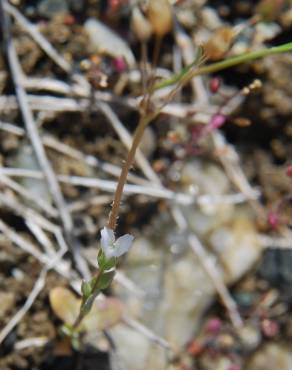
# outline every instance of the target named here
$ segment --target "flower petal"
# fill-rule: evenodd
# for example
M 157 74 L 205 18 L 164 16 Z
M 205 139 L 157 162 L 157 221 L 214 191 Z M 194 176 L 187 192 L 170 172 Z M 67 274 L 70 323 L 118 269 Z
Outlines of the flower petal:
M 115 248 L 111 246 L 106 247 L 108 248 L 103 249 L 104 254 L 108 260 L 109 259 L 110 259 L 116 256 L 115 252 Z
M 115 257 L 118 257 L 127 252 L 130 248 L 132 244 L 134 238 L 132 235 L 128 234 L 126 234 L 117 239 L 115 243 L 114 242 L 115 250 Z
M 112 247 L 115 241 L 115 236 L 113 230 L 106 227 L 104 227 L 101 231 L 101 247 L 105 254 L 106 254 L 106 250 L 111 247 Z

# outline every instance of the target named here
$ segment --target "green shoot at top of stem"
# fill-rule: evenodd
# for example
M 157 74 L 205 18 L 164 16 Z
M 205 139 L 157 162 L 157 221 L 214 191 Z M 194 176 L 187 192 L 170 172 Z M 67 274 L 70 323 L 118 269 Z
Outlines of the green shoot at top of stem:
M 187 79 L 188 80 L 196 76 L 217 72 L 222 70 L 228 68 L 257 59 L 276 54 L 292 51 L 292 42 L 278 46 L 269 48 L 265 48 L 260 50 L 244 53 L 240 55 L 228 58 L 221 61 L 197 68 L 190 73 Z M 156 90 L 173 85 L 179 82 L 188 74 L 195 63 L 194 62 L 187 66 L 180 72 L 169 79 L 160 82 L 156 84 L 155 89 Z

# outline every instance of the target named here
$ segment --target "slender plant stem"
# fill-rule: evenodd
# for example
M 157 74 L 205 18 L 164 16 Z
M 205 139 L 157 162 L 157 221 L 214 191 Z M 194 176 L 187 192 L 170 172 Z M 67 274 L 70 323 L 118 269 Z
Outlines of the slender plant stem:
M 123 194 L 123 190 L 127 179 L 128 172 L 134 161 L 136 151 L 139 144 L 142 138 L 144 131 L 146 127 L 150 122 L 153 118 L 153 115 L 149 115 L 148 116 L 146 112 L 145 115 L 142 113 L 137 127 L 134 135 L 132 145 L 128 153 L 126 160 L 123 165 L 121 173 L 119 177 L 117 187 L 115 193 L 111 211 L 109 216 L 108 223 L 108 228 L 115 230 L 117 222 L 121 200 Z
M 104 270 L 103 269 L 99 269 L 101 270 L 98 270 L 95 277 L 95 281 L 94 285 L 92 289 L 93 295 L 94 293 L 94 298 L 98 295 L 99 291 L 98 289 L 98 285 L 103 274 Z M 81 323 L 84 318 L 88 313 L 89 312 L 84 312 L 84 310 L 80 309 L 79 314 L 75 321 L 73 325 L 73 329 L 77 329 L 78 327 Z
M 159 59 L 160 52 L 161 46 L 162 37 L 159 35 L 155 37 L 155 41 L 153 55 L 152 66 L 152 70 L 151 75 L 149 79 L 147 89 L 148 89 L 147 93 L 148 105 L 150 102 L 150 100 L 152 96 L 155 89 L 156 70 Z
M 144 41 L 142 41 L 141 44 L 141 61 L 142 59 L 141 67 L 142 85 L 142 92 L 144 97 L 146 95 L 147 85 L 148 74 L 147 67 L 147 56 L 148 52 L 147 51 L 147 43 Z
M 162 37 L 160 36 L 156 36 L 155 40 L 153 56 L 153 60 L 152 63 L 153 67 L 153 71 L 155 74 L 155 70 L 157 66 L 160 52 L 161 46 Z
M 260 50 L 247 53 L 237 56 L 215 63 L 195 69 L 193 72 L 188 75 L 188 80 L 189 80 L 196 76 L 203 75 L 220 71 L 243 63 L 262 58 L 268 56 L 285 52 L 292 51 L 292 43 L 289 43 L 275 47 L 262 49 Z M 155 86 L 155 90 L 170 86 L 178 82 L 182 79 L 184 74 L 189 72 L 189 68 L 186 67 L 186 69 L 171 78 L 166 80 L 159 83 Z

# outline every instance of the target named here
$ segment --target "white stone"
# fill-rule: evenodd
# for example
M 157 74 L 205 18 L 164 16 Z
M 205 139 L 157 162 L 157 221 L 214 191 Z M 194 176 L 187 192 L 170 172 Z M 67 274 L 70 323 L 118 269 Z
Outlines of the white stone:
M 124 57 L 131 68 L 135 65 L 135 58 L 131 50 L 126 42 L 118 35 L 108 27 L 104 24 L 96 19 L 90 18 L 85 22 L 84 27 L 90 38 L 93 48 L 98 52 L 107 54 L 114 57 Z
M 249 364 L 246 368 L 248 370 L 292 370 L 292 358 L 291 347 L 281 345 L 274 343 L 270 343 L 256 353 L 251 360 Z

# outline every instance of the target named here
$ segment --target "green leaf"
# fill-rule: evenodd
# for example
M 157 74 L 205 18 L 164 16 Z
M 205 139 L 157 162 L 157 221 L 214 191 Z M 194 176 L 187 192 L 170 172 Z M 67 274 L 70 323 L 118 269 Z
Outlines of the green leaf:
M 192 64 L 190 67 L 186 67 L 188 73 L 189 71 L 188 81 L 192 79 L 193 77 L 208 74 L 217 72 L 240 64 L 245 63 L 268 56 L 281 53 L 292 51 L 292 42 L 275 47 L 260 49 L 260 50 L 244 53 L 240 55 L 228 58 L 224 60 L 194 69 L 191 73 Z M 155 86 L 155 90 L 170 86 L 181 81 L 186 74 L 185 70 L 182 71 L 170 78 L 159 83 Z
M 198 47 L 197 55 L 194 61 L 185 67 L 178 73 L 169 79 L 163 81 L 159 83 L 155 86 L 155 90 L 157 90 L 174 84 L 177 83 L 183 79 L 191 70 L 193 68 L 199 64 L 202 60 L 204 51 L 202 47 Z
M 87 298 L 91 295 L 92 291 L 92 280 L 88 281 L 82 281 L 81 288 L 82 293 L 83 297 L 84 298 L 86 299 Z
M 114 277 L 115 273 L 115 269 L 112 269 L 108 271 L 104 271 L 104 272 L 101 276 L 99 280 L 97 285 L 98 287 L 98 289 L 102 290 L 108 288 L 112 281 Z
M 92 307 L 94 301 L 98 294 L 99 294 L 100 290 L 96 290 L 96 291 L 92 293 L 89 297 L 82 301 L 81 307 L 80 309 L 80 313 L 83 315 L 81 316 L 86 316 L 90 311 Z
M 116 265 L 116 258 L 112 257 L 114 258 L 107 259 L 103 252 L 101 250 L 97 258 L 98 264 L 99 269 L 102 270 L 109 270 L 115 267 Z

